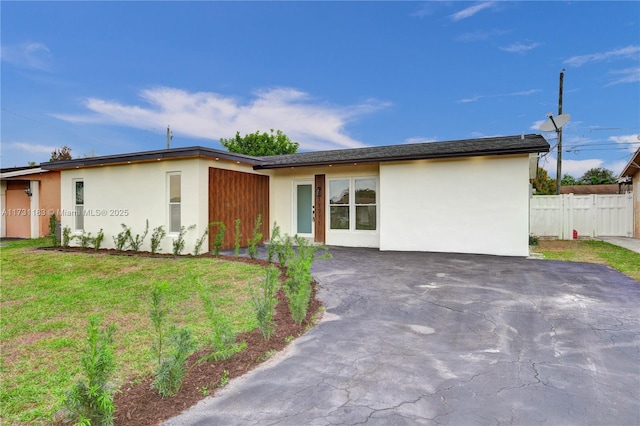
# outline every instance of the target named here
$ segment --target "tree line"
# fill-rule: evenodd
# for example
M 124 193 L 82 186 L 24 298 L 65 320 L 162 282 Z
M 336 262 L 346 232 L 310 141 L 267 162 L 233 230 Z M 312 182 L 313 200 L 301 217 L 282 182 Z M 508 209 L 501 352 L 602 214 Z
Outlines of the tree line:
M 611 170 L 604 168 L 592 168 L 585 172 L 581 177 L 577 179 L 568 174 L 564 174 L 561 180 L 561 186 L 584 185 L 592 185 L 611 184 L 616 183 L 616 178 L 614 174 Z M 556 191 L 556 179 L 549 178 L 547 171 L 539 166 L 537 172 L 537 177 L 532 182 L 536 195 L 555 195 Z

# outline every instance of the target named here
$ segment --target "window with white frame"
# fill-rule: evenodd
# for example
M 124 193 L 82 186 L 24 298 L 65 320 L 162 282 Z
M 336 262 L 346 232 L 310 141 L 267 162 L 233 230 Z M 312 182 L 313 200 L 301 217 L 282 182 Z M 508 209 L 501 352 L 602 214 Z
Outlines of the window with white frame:
M 377 228 L 377 178 L 373 177 L 367 178 L 355 178 L 335 179 L 329 180 L 329 225 L 330 229 L 335 230 L 375 231 Z
M 168 176 L 169 198 L 169 232 L 180 232 L 181 224 L 181 177 L 180 173 L 170 173 Z
M 74 190 L 74 199 L 75 221 L 75 230 L 84 230 L 84 180 L 73 180 Z

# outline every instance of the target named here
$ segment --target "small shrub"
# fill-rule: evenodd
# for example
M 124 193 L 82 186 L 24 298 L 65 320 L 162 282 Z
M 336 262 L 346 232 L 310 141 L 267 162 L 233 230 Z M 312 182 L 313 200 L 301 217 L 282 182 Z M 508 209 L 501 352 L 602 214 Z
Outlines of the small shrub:
M 533 235 L 529 235 L 529 245 L 538 245 L 539 243 L 539 239 L 538 237 Z
M 115 370 L 113 336 L 116 328 L 112 325 L 100 330 L 100 320 L 95 316 L 90 316 L 85 347 L 81 356 L 81 361 L 84 378 L 78 381 L 70 388 L 65 397 L 64 403 L 69 419 L 83 425 L 113 425 L 113 414 L 115 410 L 113 402 L 113 389 L 109 379 Z
M 93 239 L 91 232 L 87 233 L 83 231 L 81 235 L 77 236 L 77 237 L 80 241 L 80 247 L 84 249 L 88 248 L 91 243 L 92 243 Z
M 194 249 L 194 255 L 199 255 L 202 249 L 202 247 L 204 243 L 204 241 L 208 234 L 208 229 L 206 229 L 201 237 L 198 239 L 196 241 Z
M 280 228 L 275 221 L 274 224 L 270 239 L 267 246 L 267 260 L 269 263 L 273 263 L 274 256 L 278 253 L 281 243 L 280 238 Z
M 50 215 L 49 224 L 49 233 L 52 240 L 52 246 L 56 247 L 57 246 L 59 245 L 58 239 L 56 234 L 58 223 L 59 223 L 57 218 L 55 214 Z
M 154 254 L 162 250 L 159 247 L 162 240 L 166 235 L 166 231 L 165 231 L 163 226 L 159 226 L 155 228 L 154 228 L 152 232 L 151 239 L 151 253 Z
M 211 332 L 210 339 L 211 341 L 212 353 L 207 357 L 216 361 L 225 360 L 244 349 L 246 342 L 240 345 L 236 344 L 236 336 L 233 330 L 231 323 L 221 310 L 217 309 L 214 303 L 207 294 L 204 287 L 200 284 L 200 289 L 201 299 L 203 303 L 205 312 L 209 320 Z
M 312 283 L 311 268 L 317 252 L 322 246 L 313 245 L 304 238 L 296 235 L 295 240 L 297 247 L 297 253 L 288 260 L 287 269 L 287 278 L 284 289 L 288 300 L 288 304 L 293 318 L 297 324 L 301 324 L 305 318 L 307 313 L 309 302 L 312 291 Z M 325 253 L 322 257 L 330 257 L 325 246 L 324 249 Z
M 71 234 L 71 228 L 67 226 L 66 225 L 63 229 L 62 236 L 62 245 L 64 248 L 68 248 L 70 246 L 70 242 L 75 238 Z
M 168 334 L 168 340 L 165 336 L 166 323 L 169 311 L 165 298 L 167 283 L 159 283 L 152 289 L 150 304 L 150 317 L 155 333 L 153 351 L 157 361 L 156 377 L 151 385 L 161 397 L 171 396 L 178 392 L 186 373 L 185 364 L 189 356 L 196 346 L 189 330 L 172 328 Z
M 277 300 L 275 296 L 279 288 L 279 280 L 280 270 L 272 265 L 266 271 L 265 277 L 257 287 L 251 289 L 251 294 L 252 304 L 255 312 L 259 330 L 264 339 L 268 339 L 273 335 L 275 325 L 273 321 Z
M 255 221 L 253 230 L 252 235 L 247 241 L 248 244 L 247 251 L 251 259 L 255 259 L 258 252 L 257 246 L 261 241 L 263 235 L 260 231 L 262 216 L 263 215 L 259 214 Z
M 182 226 L 178 235 L 172 242 L 174 256 L 179 256 L 183 251 L 185 246 L 185 242 L 184 237 L 188 231 L 195 228 L 195 224 L 188 227 Z
M 134 252 L 138 252 L 141 248 L 142 244 L 148 233 L 149 227 L 149 222 L 147 218 L 145 229 L 143 234 L 136 234 L 134 237 L 130 229 L 127 230 L 127 235 L 129 246 Z
M 102 242 L 104 239 L 104 233 L 102 227 L 94 238 L 92 238 L 91 243 L 93 246 L 95 251 L 97 251 L 100 249 Z
M 234 246 L 234 257 L 238 257 L 240 253 L 240 246 L 242 238 L 242 235 L 240 230 L 241 228 L 241 221 L 239 218 L 235 220 Z
M 186 363 L 188 358 L 195 348 L 195 342 L 190 331 L 186 328 L 178 329 L 174 328 L 171 332 L 169 338 L 169 355 L 163 359 L 156 373 L 152 386 L 162 398 L 175 395 L 180 389 L 186 373 Z
M 131 229 L 122 222 L 121 226 L 123 230 L 115 236 L 113 238 L 115 249 L 119 251 L 124 251 L 127 247 L 131 239 Z
M 281 241 L 278 242 L 276 246 L 276 251 L 278 258 L 278 262 L 282 267 L 286 267 L 288 264 L 290 259 L 295 256 L 295 252 L 293 248 L 293 241 L 290 236 L 285 234 Z
M 222 247 L 226 230 L 226 225 L 222 222 L 212 222 L 209 226 L 217 226 L 218 230 L 214 238 L 213 245 L 213 249 L 215 256 L 219 255 L 219 253 Z
M 168 313 L 168 309 L 165 302 L 165 295 L 167 283 L 157 283 L 152 290 L 151 294 L 149 315 L 155 332 L 154 343 L 152 349 L 155 355 L 156 355 L 158 368 L 161 364 L 163 356 L 165 338 L 164 334 L 165 324 Z

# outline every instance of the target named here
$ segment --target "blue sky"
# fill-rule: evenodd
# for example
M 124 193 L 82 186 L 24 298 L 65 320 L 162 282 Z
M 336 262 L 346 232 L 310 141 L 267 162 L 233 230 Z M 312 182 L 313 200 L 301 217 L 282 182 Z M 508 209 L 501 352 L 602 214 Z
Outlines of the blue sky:
M 205 2 L 4 2 L 0 2 L 1 24 L 1 167 L 19 166 L 48 160 L 53 149 L 68 144 L 74 156 L 115 154 L 166 148 L 166 125 L 173 129 L 172 147 L 200 145 L 220 149 L 219 139 L 261 130 L 280 129 L 300 144 L 302 151 L 450 140 L 539 132 L 538 127 L 549 112 L 558 113 L 559 73 L 565 68 L 563 111 L 573 116 L 563 131 L 563 172 L 578 176 L 591 167 L 606 167 L 618 174 L 640 144 L 640 2 L 506 2 Z M 555 149 L 540 162 L 555 177 Z M 555 133 L 543 133 L 552 146 L 556 145 Z

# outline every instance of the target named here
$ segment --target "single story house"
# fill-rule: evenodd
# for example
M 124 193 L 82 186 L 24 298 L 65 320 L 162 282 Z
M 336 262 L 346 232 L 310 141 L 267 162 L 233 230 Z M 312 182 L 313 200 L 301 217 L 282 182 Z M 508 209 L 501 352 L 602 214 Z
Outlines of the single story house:
M 30 166 L 26 167 L 6 168 L 0 170 L 0 209 L 2 213 L 0 217 L 0 238 L 36 238 L 49 235 L 49 219 L 52 214 L 57 214 L 60 209 L 60 172 L 56 171 L 43 169 L 39 166 Z
M 634 230 L 633 237 L 639 239 L 640 239 L 640 149 L 639 147 L 621 173 L 620 177 L 626 177 L 631 178 L 632 182 L 633 194 L 634 204 L 633 202 L 634 220 Z
M 169 232 L 161 247 L 163 252 L 169 252 L 182 226 L 195 226 L 185 236 L 186 252 L 192 251 L 196 241 L 212 222 L 224 222 L 227 228 L 225 247 L 232 247 L 235 220 L 240 218 L 244 243 L 250 234 L 257 216 L 262 216 L 262 232 L 267 240 L 275 222 L 284 234 L 296 234 L 327 245 L 376 248 L 383 250 L 450 252 L 518 256 L 528 256 L 530 180 L 535 176 L 538 154 L 550 150 L 547 141 L 539 134 L 301 153 L 266 157 L 254 157 L 198 146 L 43 163 L 42 169 L 61 172 L 61 204 L 63 211 L 62 226 L 71 228 L 75 233 L 105 231 L 104 247 L 111 247 L 123 223 L 141 234 L 148 219 L 150 230 L 161 225 Z

